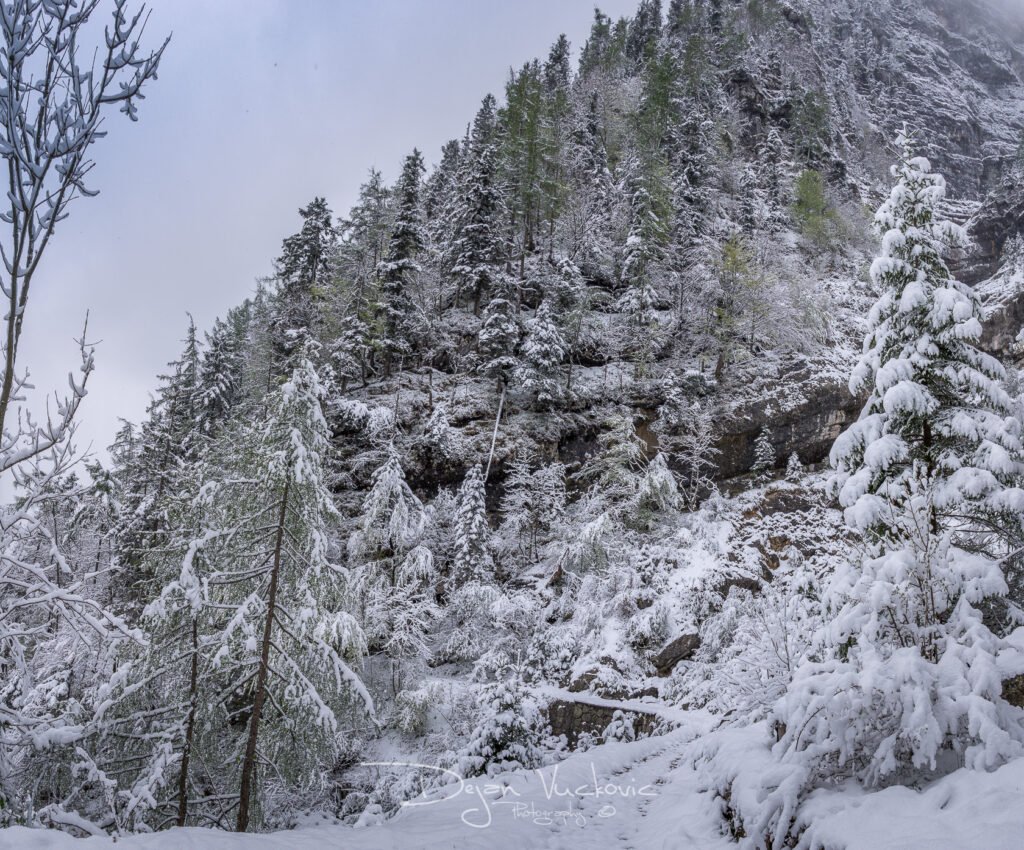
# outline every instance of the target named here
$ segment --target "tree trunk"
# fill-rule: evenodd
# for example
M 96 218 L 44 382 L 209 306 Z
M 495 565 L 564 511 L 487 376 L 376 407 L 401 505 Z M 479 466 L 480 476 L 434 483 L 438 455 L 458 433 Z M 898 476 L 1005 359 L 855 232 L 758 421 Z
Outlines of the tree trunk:
M 269 657 L 281 561 L 281 557 L 288 499 L 289 482 L 286 482 L 282 496 L 275 544 L 273 564 L 268 595 L 267 610 L 262 639 L 261 653 L 247 743 L 242 768 L 239 797 L 239 807 L 236 831 L 246 832 L 249 822 L 249 810 L 261 715 L 266 696 Z
M 182 754 L 178 788 L 178 801 L 177 826 L 184 827 L 187 818 L 188 778 L 191 752 L 193 744 L 196 709 L 198 698 L 197 692 L 198 680 L 198 634 L 197 617 L 193 615 L 191 632 L 192 652 L 189 691 L 189 709 L 186 721 L 185 738 Z

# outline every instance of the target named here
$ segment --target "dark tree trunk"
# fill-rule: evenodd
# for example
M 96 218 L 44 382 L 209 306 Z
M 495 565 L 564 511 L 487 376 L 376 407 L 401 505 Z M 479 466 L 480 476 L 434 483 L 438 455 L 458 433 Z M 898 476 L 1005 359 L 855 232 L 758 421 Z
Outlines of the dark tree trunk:
M 236 831 L 247 832 L 253 778 L 255 767 L 260 720 L 266 698 L 269 657 L 275 612 L 288 498 L 289 485 L 286 481 L 282 496 L 275 543 L 273 563 L 267 605 L 267 611 L 262 638 L 261 653 L 254 696 L 248 736 L 242 768 L 239 797 L 239 807 Z
M 198 631 L 197 618 L 193 615 L 191 634 L 192 652 L 189 691 L 189 709 L 186 721 L 185 737 L 182 754 L 178 788 L 178 803 L 177 824 L 180 828 L 185 825 L 187 817 L 188 791 L 188 780 L 191 752 L 193 745 L 196 710 L 198 699 L 197 691 L 198 683 Z

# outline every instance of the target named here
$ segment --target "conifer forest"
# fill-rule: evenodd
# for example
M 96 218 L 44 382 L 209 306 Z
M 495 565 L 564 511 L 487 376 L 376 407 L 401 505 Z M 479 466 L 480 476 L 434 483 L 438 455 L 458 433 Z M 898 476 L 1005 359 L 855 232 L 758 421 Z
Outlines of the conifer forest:
M 90 216 L 120 160 L 102 138 L 143 124 L 176 75 L 174 35 L 139 0 L 0 0 L 0 151 L 9 174 L 0 217 L 0 849 L 250 850 L 508 848 L 719 850 L 1020 850 L 1024 830 L 1024 0 L 639 0 L 625 18 L 582 7 L 577 44 L 535 15 L 525 25 L 551 45 L 541 56 L 515 56 L 502 88 L 469 79 L 478 106 L 452 123 L 442 148 L 418 148 L 416 123 L 402 123 L 403 159 L 368 168 L 348 210 L 317 193 L 289 206 L 291 227 L 265 246 L 266 268 L 245 297 L 205 327 L 181 311 L 171 318 L 182 345 L 151 383 L 146 413 L 87 448 L 75 433 L 92 414 L 90 390 L 107 363 L 87 324 L 72 349 L 54 335 L 67 383 L 38 387 L 22 335 L 45 328 L 61 238 Z M 321 3 L 279 5 L 314 29 Z M 336 4 L 358 39 L 361 3 Z M 110 270 L 145 290 L 147 268 Z M 431 74 L 392 55 L 402 75 Z M 238 208 L 227 231 L 259 212 Z

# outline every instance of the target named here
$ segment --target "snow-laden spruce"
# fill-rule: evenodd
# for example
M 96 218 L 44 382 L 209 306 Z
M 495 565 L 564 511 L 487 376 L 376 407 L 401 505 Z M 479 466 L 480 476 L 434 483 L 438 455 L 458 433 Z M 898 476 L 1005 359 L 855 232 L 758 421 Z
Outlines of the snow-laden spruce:
M 455 758 L 455 768 L 462 777 L 469 777 L 493 774 L 509 770 L 538 767 L 543 761 L 543 749 L 539 744 L 547 731 L 540 708 L 516 675 L 486 684 L 480 695 L 481 719 Z
M 540 304 L 534 317 L 525 322 L 526 336 L 522 346 L 521 363 L 517 371 L 517 380 L 525 392 L 529 394 L 539 409 L 546 409 L 562 398 L 561 365 L 568 352 L 568 347 L 547 300 Z
M 425 636 L 438 614 L 434 599 L 434 587 L 437 581 L 433 553 L 421 541 L 427 519 L 422 503 L 409 487 L 395 449 L 389 445 L 386 459 L 374 474 L 371 487 L 364 501 L 358 529 L 349 539 L 348 549 L 352 574 L 351 580 L 371 652 L 382 651 L 390 662 L 392 683 L 398 692 L 408 678 L 408 666 L 427 654 Z
M 981 334 L 982 307 L 972 290 L 951 278 L 942 254 L 963 238 L 958 228 L 937 215 L 946 186 L 924 158 L 914 156 L 909 138 L 901 134 L 895 188 L 876 216 L 883 247 L 870 272 L 880 297 L 871 312 L 864 352 L 851 380 L 852 392 L 868 391 L 868 400 L 858 421 L 836 441 L 830 459 L 846 521 L 862 542 L 854 557 L 839 568 L 826 595 L 827 616 L 817 660 L 803 665 L 774 711 L 780 739 L 774 750 L 781 770 L 763 780 L 773 787 L 758 812 L 739 813 L 755 843 L 767 833 L 779 844 L 788 833 L 802 794 L 817 784 L 853 777 L 868 787 L 929 777 L 961 766 L 988 770 L 1024 753 L 1024 712 L 1002 699 L 1002 678 L 1024 671 L 1006 668 L 1012 654 L 1006 634 L 1020 615 L 1015 609 L 1009 619 L 1001 557 L 1008 554 L 1002 534 L 1021 522 L 1024 494 L 1018 487 L 1022 472 L 1021 424 L 1010 415 L 1011 401 L 1000 385 L 1003 367 L 976 347 Z

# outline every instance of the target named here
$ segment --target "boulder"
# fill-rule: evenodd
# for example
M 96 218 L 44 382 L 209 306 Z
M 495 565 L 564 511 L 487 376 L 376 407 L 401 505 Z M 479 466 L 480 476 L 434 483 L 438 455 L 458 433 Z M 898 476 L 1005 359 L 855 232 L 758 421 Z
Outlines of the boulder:
M 596 736 L 600 736 L 613 720 L 614 713 L 619 709 L 632 721 L 634 729 L 638 736 L 650 734 L 657 724 L 659 718 L 656 713 L 633 708 L 618 707 L 614 705 L 605 705 L 582 701 L 556 700 L 547 705 L 547 718 L 553 735 L 557 736 L 564 735 L 570 748 L 575 749 L 579 736 L 584 733 Z
M 683 634 L 671 641 L 652 658 L 652 662 L 656 668 L 659 676 L 668 676 L 679 662 L 691 659 L 701 644 L 699 634 Z
M 1024 674 L 1002 681 L 1002 697 L 1008 702 L 1016 707 L 1024 709 Z

